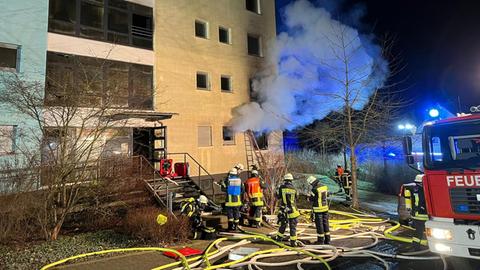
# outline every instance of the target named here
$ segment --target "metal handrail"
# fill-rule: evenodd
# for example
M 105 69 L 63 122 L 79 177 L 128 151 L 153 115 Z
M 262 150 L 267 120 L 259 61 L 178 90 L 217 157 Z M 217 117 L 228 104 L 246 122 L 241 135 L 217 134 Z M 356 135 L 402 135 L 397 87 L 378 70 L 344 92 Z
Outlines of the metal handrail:
M 167 155 L 173 156 L 174 155 L 183 155 L 184 157 L 184 163 L 186 163 L 186 157 L 188 156 L 199 168 L 198 181 L 200 186 L 201 178 L 201 172 L 203 171 L 207 177 L 211 180 L 212 184 L 211 188 L 212 190 L 212 198 L 214 201 L 216 196 L 215 189 L 215 179 L 199 162 L 192 156 L 188 153 L 186 152 L 182 152 L 184 153 L 168 153 Z

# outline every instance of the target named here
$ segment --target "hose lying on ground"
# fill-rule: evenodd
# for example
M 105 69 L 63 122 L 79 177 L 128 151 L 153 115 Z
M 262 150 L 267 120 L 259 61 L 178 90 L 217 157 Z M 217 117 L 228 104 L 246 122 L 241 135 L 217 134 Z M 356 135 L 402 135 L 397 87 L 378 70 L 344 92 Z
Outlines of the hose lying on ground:
M 382 264 L 385 269 L 389 269 L 389 264 L 384 258 L 391 259 L 414 260 L 442 260 L 445 270 L 446 264 L 444 259 L 438 256 L 416 256 L 419 252 L 399 254 L 391 254 L 368 250 L 377 245 L 380 239 L 393 240 L 411 244 L 411 238 L 392 234 L 401 227 L 400 223 L 358 211 L 354 213 L 341 211 L 331 210 L 331 214 L 342 217 L 329 220 L 333 232 L 342 230 L 342 233 L 332 233 L 332 241 L 354 238 L 359 239 L 371 238 L 372 242 L 360 247 L 337 247 L 330 245 L 305 245 L 301 247 L 291 247 L 272 239 L 267 235 L 243 230 L 241 233 L 224 233 L 225 237 L 220 238 L 211 242 L 201 255 L 190 258 L 186 258 L 176 250 L 164 248 L 133 248 L 106 250 L 73 256 L 45 266 L 40 270 L 45 270 L 76 259 L 97 255 L 122 252 L 145 251 L 169 251 L 178 255 L 181 260 L 154 268 L 154 270 L 160 270 L 173 268 L 178 269 L 212 269 L 247 267 L 251 270 L 255 269 L 260 270 L 264 267 L 277 267 L 294 266 L 298 269 L 303 269 L 302 264 L 321 264 L 327 269 L 331 269 L 328 263 L 340 257 L 349 258 L 373 258 Z M 223 257 L 231 249 L 253 243 L 257 241 L 265 242 L 277 246 L 274 248 L 264 249 L 250 254 L 238 260 L 216 264 L 215 259 Z M 317 238 L 313 223 L 298 223 L 298 240 L 303 241 Z M 295 255 L 301 257 L 286 261 L 278 260 L 274 262 L 266 262 L 265 259 L 286 257 Z M 309 210 L 301 210 L 302 216 L 309 217 Z M 389 229 L 384 229 L 391 224 L 394 224 Z M 228 241 L 233 243 L 221 246 Z

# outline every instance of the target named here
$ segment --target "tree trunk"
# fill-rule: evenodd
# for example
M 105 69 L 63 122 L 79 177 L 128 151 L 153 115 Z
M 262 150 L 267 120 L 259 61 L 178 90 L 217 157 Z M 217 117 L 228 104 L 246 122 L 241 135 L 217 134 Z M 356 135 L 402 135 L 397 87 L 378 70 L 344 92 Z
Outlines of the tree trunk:
M 359 200 L 357 184 L 357 160 L 355 150 L 355 146 L 351 146 L 350 148 L 351 154 L 350 153 L 351 171 L 351 176 L 352 184 L 351 188 L 352 200 L 352 207 L 357 208 L 359 207 Z

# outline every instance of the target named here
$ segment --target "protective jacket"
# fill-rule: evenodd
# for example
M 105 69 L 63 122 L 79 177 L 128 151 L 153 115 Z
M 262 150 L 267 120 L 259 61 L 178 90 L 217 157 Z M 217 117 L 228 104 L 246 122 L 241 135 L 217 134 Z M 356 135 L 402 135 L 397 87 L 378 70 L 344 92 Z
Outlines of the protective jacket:
M 320 181 L 316 180 L 312 185 L 311 195 L 310 199 L 313 204 L 313 212 L 316 213 L 321 213 L 326 212 L 329 210 L 327 198 L 328 194 L 328 188 L 327 186 L 322 184 Z
M 241 197 L 242 191 L 242 185 L 240 177 L 237 175 L 230 175 L 225 179 L 224 184 L 226 191 L 226 201 L 225 206 L 228 207 L 238 207 L 242 205 Z
M 245 192 L 248 199 L 253 206 L 264 206 L 263 197 L 263 190 L 265 187 L 264 183 L 261 181 L 259 177 L 252 177 L 245 181 Z
M 301 215 L 300 214 L 296 205 L 297 195 L 298 197 L 297 192 L 296 190 L 290 181 L 285 181 L 280 187 L 278 191 L 278 199 L 279 199 L 281 203 L 280 204 L 281 211 L 285 211 L 287 218 L 292 219 L 296 218 Z
M 416 184 L 413 188 L 412 195 L 413 193 L 412 202 L 412 218 L 418 220 L 424 220 L 424 221 L 428 220 L 428 217 L 426 207 L 426 203 L 424 194 L 423 185 L 420 183 L 416 183 Z

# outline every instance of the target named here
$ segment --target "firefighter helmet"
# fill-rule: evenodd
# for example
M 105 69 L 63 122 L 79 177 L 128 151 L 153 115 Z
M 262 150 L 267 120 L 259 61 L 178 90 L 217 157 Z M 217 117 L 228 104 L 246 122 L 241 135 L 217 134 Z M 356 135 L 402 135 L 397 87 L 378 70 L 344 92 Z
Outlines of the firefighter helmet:
M 238 170 L 236 168 L 232 168 L 229 172 L 230 175 L 238 175 Z
M 244 168 L 243 164 L 239 163 L 233 167 L 238 170 L 243 171 L 244 169 Z
M 208 198 L 206 196 L 202 195 L 200 195 L 198 199 L 197 199 L 199 203 L 204 204 L 208 204 Z
M 293 175 L 290 173 L 286 173 L 288 174 L 285 174 L 283 179 L 286 181 L 289 181 L 294 180 Z
M 251 174 L 255 176 L 259 176 L 259 172 L 257 170 L 253 170 L 252 169 Z
M 311 177 L 310 175 L 307 179 L 307 181 L 311 186 L 316 180 L 316 178 L 315 177 L 311 175 Z
M 416 175 L 416 176 L 414 181 L 418 183 L 422 183 L 424 175 L 425 174 L 420 174 Z

